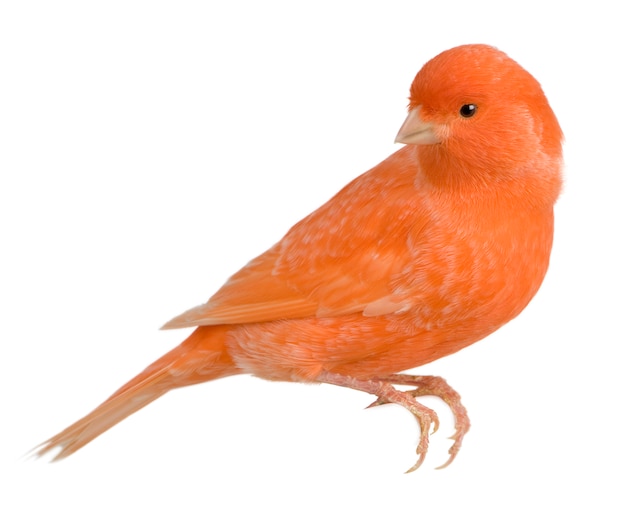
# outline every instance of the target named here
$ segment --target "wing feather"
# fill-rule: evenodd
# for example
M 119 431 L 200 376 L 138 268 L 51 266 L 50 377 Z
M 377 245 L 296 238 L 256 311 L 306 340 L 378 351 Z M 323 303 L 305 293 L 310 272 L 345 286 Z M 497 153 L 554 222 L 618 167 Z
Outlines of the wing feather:
M 163 328 L 177 328 L 206 325 L 248 323 L 315 316 L 328 317 L 361 312 L 368 316 L 398 312 L 406 309 L 411 302 L 394 285 L 395 279 L 414 257 L 410 247 L 418 236 L 425 219 L 415 184 L 417 167 L 406 146 L 348 185 L 323 206 L 295 225 L 279 243 L 252 261 L 231 277 L 207 303 L 194 308 L 168 322 Z

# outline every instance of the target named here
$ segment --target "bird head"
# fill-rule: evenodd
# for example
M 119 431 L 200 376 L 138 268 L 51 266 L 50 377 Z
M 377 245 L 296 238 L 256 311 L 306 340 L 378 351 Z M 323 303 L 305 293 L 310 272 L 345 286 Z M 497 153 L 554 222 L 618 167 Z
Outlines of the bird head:
M 416 145 L 421 166 L 432 179 L 460 182 L 468 178 L 488 182 L 491 178 L 502 179 L 543 163 L 543 169 L 547 158 L 555 164 L 550 166 L 560 169 L 562 133 L 557 120 L 538 82 L 516 62 L 500 51 L 490 46 L 474 44 L 456 47 L 443 52 L 425 64 L 415 77 L 410 90 L 409 113 L 396 138 L 396 142 Z

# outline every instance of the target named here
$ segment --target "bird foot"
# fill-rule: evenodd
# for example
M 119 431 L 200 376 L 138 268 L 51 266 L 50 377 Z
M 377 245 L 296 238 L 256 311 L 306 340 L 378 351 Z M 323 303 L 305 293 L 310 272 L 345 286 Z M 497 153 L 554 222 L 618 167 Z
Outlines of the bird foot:
M 417 449 L 418 460 L 406 473 L 412 472 L 420 467 L 424 460 L 428 449 L 430 429 L 433 425 L 433 433 L 437 431 L 439 424 L 438 416 L 434 411 L 418 402 L 416 397 L 429 395 L 439 397 L 448 405 L 454 415 L 455 423 L 455 432 L 451 438 L 455 441 L 449 450 L 449 459 L 439 469 L 444 468 L 452 462 L 460 450 L 463 438 L 469 429 L 470 423 L 465 407 L 461 404 L 460 396 L 443 378 L 434 376 L 416 376 L 401 374 L 397 374 L 370 380 L 362 380 L 334 373 L 324 372 L 319 376 L 319 381 L 363 391 L 378 396 L 376 400 L 367 408 L 390 403 L 394 403 L 404 407 L 414 415 L 420 427 L 420 436 Z M 411 386 L 416 388 L 406 391 L 399 391 L 393 385 Z
M 404 374 L 398 374 L 380 378 L 380 380 L 389 383 L 398 385 L 415 386 L 416 388 L 406 392 L 415 398 L 421 396 L 434 396 L 439 398 L 445 402 L 453 413 L 455 424 L 455 433 L 449 438 L 455 441 L 448 451 L 450 456 L 448 460 L 442 465 L 436 468 L 440 469 L 447 467 L 453 461 L 460 450 L 463 438 L 470 428 L 470 421 L 466 409 L 461 402 L 461 397 L 443 378 L 436 376 L 416 376 Z

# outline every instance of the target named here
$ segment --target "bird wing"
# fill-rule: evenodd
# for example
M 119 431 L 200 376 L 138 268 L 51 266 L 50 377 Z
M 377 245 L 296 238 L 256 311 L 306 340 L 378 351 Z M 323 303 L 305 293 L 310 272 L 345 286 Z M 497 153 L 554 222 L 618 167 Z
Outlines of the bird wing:
M 353 181 L 320 208 L 294 226 L 279 243 L 253 260 L 232 276 L 208 302 L 186 312 L 167 323 L 163 328 L 177 328 L 206 325 L 246 323 L 317 316 L 328 317 L 360 312 L 367 316 L 398 312 L 408 307 L 408 300 L 394 285 L 394 279 L 412 259 L 411 246 L 425 222 L 415 186 L 415 163 L 408 165 L 406 151 L 400 150 L 376 167 Z

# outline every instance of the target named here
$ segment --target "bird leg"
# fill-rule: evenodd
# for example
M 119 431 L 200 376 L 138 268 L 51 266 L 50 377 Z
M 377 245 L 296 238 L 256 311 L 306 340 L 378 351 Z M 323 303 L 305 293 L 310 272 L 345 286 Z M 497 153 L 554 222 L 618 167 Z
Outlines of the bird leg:
M 366 392 L 377 396 L 377 400 L 368 407 L 391 403 L 401 405 L 414 415 L 420 427 L 420 437 L 416 451 L 418 455 L 418 460 L 406 473 L 412 472 L 421 466 L 424 460 L 428 448 L 430 428 L 433 424 L 433 433 L 437 431 L 439 424 L 439 420 L 435 412 L 417 401 L 415 397 L 429 395 L 439 397 L 450 407 L 455 419 L 455 433 L 451 438 L 455 441 L 449 451 L 450 456 L 446 463 L 437 468 L 444 468 L 452 462 L 460 450 L 463 438 L 469 429 L 470 424 L 466 409 L 460 402 L 460 396 L 443 378 L 434 376 L 415 376 L 403 374 L 396 374 L 369 380 L 361 380 L 347 376 L 323 371 L 318 378 L 319 381 Z M 415 387 L 413 390 L 401 391 L 396 389 L 392 384 Z

